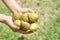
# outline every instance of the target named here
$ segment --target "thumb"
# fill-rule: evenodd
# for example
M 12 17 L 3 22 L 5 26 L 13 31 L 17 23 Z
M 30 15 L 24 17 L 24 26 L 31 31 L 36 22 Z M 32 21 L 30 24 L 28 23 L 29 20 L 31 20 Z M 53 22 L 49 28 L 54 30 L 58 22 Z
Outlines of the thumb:
M 13 20 L 9 20 L 8 19 L 7 24 L 14 32 L 20 30 L 20 28 L 13 23 Z

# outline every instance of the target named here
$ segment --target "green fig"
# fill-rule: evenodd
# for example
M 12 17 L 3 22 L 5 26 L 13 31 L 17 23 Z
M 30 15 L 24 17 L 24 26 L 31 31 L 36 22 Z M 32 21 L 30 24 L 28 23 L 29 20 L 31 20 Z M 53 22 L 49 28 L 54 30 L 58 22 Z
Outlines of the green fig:
M 32 25 L 31 23 L 30 30 L 32 31 L 36 31 L 38 28 L 38 24 L 37 23 L 33 23 Z
M 22 15 L 22 20 L 26 22 L 28 22 L 28 18 L 27 13 L 26 13 Z
M 38 20 L 38 18 L 39 18 L 37 14 L 29 13 L 28 12 L 28 17 L 30 22 L 34 22 Z
M 21 19 L 22 13 L 17 13 L 13 15 L 15 17 L 13 18 L 17 20 Z
M 14 24 L 20 27 L 21 25 L 21 21 L 20 20 L 16 20 L 15 19 Z
M 30 28 L 30 24 L 27 22 L 22 21 L 22 25 L 21 29 L 24 31 L 28 30 Z

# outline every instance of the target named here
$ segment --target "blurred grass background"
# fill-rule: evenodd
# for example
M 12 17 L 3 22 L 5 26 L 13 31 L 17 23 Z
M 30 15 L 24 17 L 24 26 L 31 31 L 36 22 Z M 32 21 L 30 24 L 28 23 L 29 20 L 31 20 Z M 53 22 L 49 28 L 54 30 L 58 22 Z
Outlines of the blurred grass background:
M 22 7 L 26 8 L 30 8 L 34 10 L 40 17 L 40 21 L 39 24 L 41 28 L 40 30 L 33 34 L 28 35 L 30 34 L 26 35 L 27 36 L 23 39 L 26 40 L 60 40 L 60 0 L 21 0 L 22 5 Z M 3 23 L 0 23 L 0 40 L 21 40 L 19 37 L 19 33 L 13 32 L 8 26 Z M 12 14 L 9 9 L 5 6 L 1 0 L 0 1 L 0 13 L 3 14 L 10 16 L 12 16 Z M 16 0 L 19 1 L 20 1 L 20 0 Z

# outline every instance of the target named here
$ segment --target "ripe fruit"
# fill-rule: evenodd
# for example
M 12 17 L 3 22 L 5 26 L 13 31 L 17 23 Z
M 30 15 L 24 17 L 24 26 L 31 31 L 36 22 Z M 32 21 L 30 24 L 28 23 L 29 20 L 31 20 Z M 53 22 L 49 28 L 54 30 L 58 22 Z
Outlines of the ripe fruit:
M 36 22 L 37 22 L 38 18 L 39 18 L 37 14 L 29 13 L 21 14 L 23 13 L 17 13 L 12 16 L 14 17 L 13 21 L 15 25 L 20 27 L 20 30 L 22 34 L 23 32 L 26 33 L 24 32 L 28 33 L 36 31 L 38 28 L 38 26 Z
M 32 23 L 34 24 L 31 24 L 30 29 L 31 31 L 35 31 L 39 28 L 38 27 L 37 23 Z
M 31 22 L 33 22 L 37 21 L 39 17 L 38 16 L 37 14 L 29 13 L 28 12 L 28 17 Z
M 22 25 L 21 29 L 25 31 L 29 29 L 30 28 L 30 24 L 26 22 L 22 21 Z
M 21 21 L 19 20 L 15 20 L 14 23 L 15 25 L 20 26 L 21 26 Z
M 22 13 L 17 13 L 12 16 L 14 16 L 14 20 L 15 19 L 18 20 L 16 19 L 21 19 Z
M 28 18 L 27 13 L 26 13 L 22 15 L 22 20 L 26 22 L 28 22 Z

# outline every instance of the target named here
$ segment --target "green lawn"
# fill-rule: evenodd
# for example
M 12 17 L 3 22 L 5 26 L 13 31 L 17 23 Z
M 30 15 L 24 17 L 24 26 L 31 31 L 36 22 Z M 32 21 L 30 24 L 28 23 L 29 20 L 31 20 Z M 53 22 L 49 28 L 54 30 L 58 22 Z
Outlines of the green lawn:
M 31 34 L 25 35 L 27 36 L 23 39 L 26 40 L 60 40 L 60 0 L 26 0 L 28 1 L 24 0 L 21 0 L 22 4 L 23 3 L 22 7 L 27 7 L 32 9 L 40 16 L 40 20 L 39 24 L 41 28 L 39 31 L 33 34 Z M 20 33 L 14 32 L 6 25 L 4 23 L 0 23 L 0 40 L 21 40 L 19 36 Z M 7 7 L 3 4 L 1 0 L 0 1 L 0 13 L 7 15 L 13 16 L 12 15 L 10 11 L 9 11 Z

